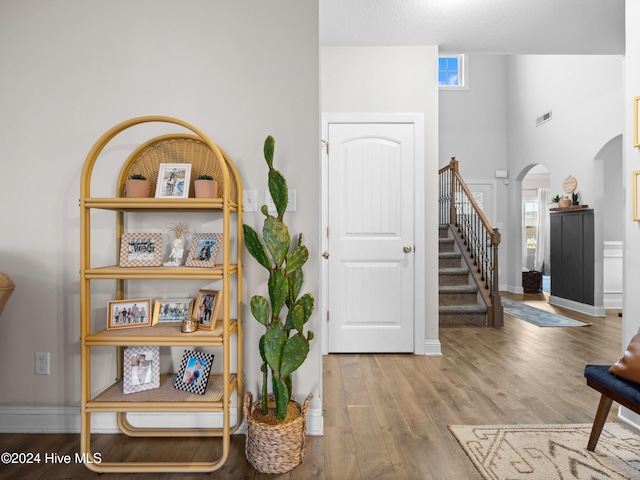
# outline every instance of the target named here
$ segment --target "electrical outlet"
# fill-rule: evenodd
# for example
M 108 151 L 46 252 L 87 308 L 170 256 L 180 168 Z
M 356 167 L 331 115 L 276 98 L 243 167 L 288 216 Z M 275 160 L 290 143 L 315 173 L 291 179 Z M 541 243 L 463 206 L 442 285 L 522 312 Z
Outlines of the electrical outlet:
M 36 352 L 35 355 L 35 375 L 50 375 L 50 352 Z

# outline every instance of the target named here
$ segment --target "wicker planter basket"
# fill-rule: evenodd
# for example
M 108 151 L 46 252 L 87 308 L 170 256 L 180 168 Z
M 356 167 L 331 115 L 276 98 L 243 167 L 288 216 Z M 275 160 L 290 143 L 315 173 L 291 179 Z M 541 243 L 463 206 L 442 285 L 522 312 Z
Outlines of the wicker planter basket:
M 253 402 L 253 396 L 251 392 L 245 392 L 243 410 L 247 425 L 245 452 L 248 462 L 257 470 L 262 473 L 285 473 L 293 469 L 301 463 L 306 452 L 306 416 L 312 394 L 309 395 L 302 406 L 292 399 L 288 406 L 301 414 L 290 421 L 286 418 L 284 422 L 272 424 L 265 423 L 257 420 L 254 411 L 261 414 L 261 402 Z M 269 396 L 269 406 L 275 406 L 273 396 Z

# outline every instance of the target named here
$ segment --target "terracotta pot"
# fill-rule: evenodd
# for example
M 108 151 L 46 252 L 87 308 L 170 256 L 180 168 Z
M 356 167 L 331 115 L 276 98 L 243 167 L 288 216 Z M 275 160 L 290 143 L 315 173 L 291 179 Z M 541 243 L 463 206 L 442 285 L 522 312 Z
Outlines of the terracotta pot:
M 128 179 L 125 182 L 125 197 L 130 198 L 148 198 L 150 191 L 150 180 Z
M 217 182 L 214 180 L 204 180 L 200 179 L 194 181 L 195 193 L 196 198 L 217 198 Z

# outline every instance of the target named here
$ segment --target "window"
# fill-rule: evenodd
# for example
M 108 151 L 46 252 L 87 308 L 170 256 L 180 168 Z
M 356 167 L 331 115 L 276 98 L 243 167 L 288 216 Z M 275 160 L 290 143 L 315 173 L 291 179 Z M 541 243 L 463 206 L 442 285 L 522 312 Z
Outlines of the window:
M 524 206 L 524 215 L 526 238 L 526 249 L 536 249 L 537 243 L 537 234 L 538 212 L 538 206 L 537 202 L 529 201 L 525 201 Z
M 438 84 L 441 89 L 467 89 L 467 78 L 465 65 L 466 55 L 448 55 L 446 56 L 439 56 L 438 61 Z

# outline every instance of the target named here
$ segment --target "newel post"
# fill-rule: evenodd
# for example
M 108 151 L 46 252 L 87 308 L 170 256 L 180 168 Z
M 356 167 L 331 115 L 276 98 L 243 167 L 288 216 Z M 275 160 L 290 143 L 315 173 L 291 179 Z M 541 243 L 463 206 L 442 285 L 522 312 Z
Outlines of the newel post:
M 503 308 L 499 291 L 499 275 L 498 253 L 501 236 L 498 228 L 493 228 L 493 232 L 491 234 L 491 239 L 493 255 L 493 271 L 492 294 L 492 327 L 503 327 Z
M 451 184 L 450 219 L 450 223 L 457 225 L 457 215 L 455 203 L 456 195 L 456 185 L 458 170 L 458 162 L 455 157 L 451 157 L 450 163 L 451 177 Z

